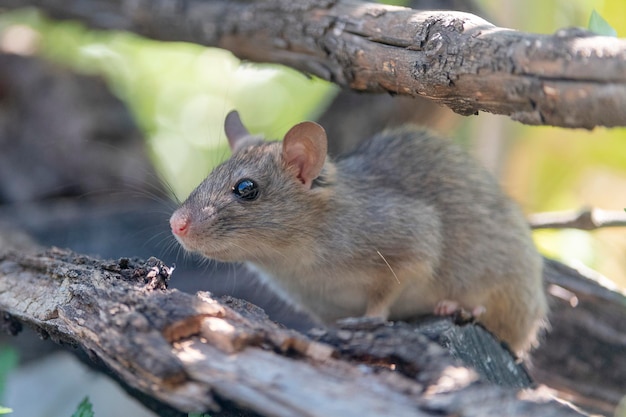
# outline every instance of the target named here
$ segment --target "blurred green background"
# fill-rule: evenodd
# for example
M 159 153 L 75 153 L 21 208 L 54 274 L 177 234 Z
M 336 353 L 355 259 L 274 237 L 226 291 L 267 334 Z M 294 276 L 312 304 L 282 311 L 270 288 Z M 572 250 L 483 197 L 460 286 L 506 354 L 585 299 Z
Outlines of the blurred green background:
M 33 10 L 23 10 L 0 17 L 0 41 L 2 49 L 36 53 L 84 72 L 101 75 L 110 81 L 112 88 L 128 105 L 145 133 L 153 160 L 163 180 L 170 185 L 179 199 L 183 199 L 206 175 L 217 162 L 229 157 L 222 126 L 224 117 L 229 110 L 237 108 L 250 131 L 278 139 L 292 125 L 304 119 L 316 119 L 338 91 L 335 86 L 283 67 L 242 63 L 226 51 L 181 43 L 163 43 L 146 40 L 130 34 L 91 31 L 76 22 L 50 22 Z M 521 203 L 527 213 L 581 208 L 587 206 L 616 210 L 626 208 L 626 129 L 597 129 L 590 131 L 525 126 L 501 116 L 482 114 L 477 117 L 463 118 L 444 132 L 471 146 L 473 151 L 497 175 L 510 194 Z M 552 33 L 561 27 L 576 26 L 586 27 L 594 9 L 608 21 L 621 38 L 626 36 L 626 2 L 622 0 L 572 0 L 546 1 L 481 0 L 487 19 L 499 26 L 537 33 Z M 577 266 L 596 269 L 626 288 L 626 227 L 588 232 L 569 230 L 535 232 L 537 243 L 545 254 Z

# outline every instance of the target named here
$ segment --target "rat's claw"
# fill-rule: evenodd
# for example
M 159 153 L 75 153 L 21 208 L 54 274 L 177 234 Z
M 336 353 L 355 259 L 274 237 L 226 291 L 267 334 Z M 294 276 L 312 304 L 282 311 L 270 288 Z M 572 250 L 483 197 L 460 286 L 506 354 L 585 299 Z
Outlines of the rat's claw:
M 472 311 L 472 315 L 474 318 L 478 318 L 479 317 L 486 312 L 486 308 L 484 306 L 480 305 L 478 306 L 476 306 Z
M 434 315 L 446 316 L 451 315 L 460 310 L 460 306 L 458 302 L 450 300 L 440 300 L 436 305 L 434 311 Z
M 462 317 L 466 319 L 477 318 L 486 312 L 486 308 L 481 305 L 474 307 L 470 312 L 461 307 L 459 303 L 455 301 L 449 300 L 440 300 L 436 305 L 434 309 L 434 315 L 447 316 L 458 314 L 461 318 Z

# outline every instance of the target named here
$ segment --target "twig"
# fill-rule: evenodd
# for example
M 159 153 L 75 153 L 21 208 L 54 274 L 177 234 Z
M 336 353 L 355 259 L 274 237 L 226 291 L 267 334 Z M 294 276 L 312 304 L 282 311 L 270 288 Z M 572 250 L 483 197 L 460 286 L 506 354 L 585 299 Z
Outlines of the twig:
M 613 227 L 622 227 L 626 226 L 626 212 L 622 211 L 618 211 L 604 210 L 596 208 L 587 208 L 577 211 L 566 211 L 538 213 L 529 216 L 529 222 L 532 229 L 559 229 L 568 228 L 584 230 L 595 230 L 600 228 Z

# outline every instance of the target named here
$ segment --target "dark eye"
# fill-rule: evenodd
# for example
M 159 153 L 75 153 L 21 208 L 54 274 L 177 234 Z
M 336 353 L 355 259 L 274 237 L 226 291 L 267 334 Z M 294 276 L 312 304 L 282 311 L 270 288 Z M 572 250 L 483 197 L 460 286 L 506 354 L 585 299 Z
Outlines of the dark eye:
M 235 185 L 232 189 L 233 193 L 238 197 L 244 200 L 255 200 L 258 196 L 259 192 L 259 188 L 257 183 L 250 179 L 240 179 Z

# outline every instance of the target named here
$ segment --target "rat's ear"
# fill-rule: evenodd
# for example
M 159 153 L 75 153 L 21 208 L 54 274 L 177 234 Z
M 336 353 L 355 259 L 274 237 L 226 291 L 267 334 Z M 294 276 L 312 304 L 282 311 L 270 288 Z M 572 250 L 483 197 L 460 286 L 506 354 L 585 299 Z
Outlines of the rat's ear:
M 250 137 L 250 133 L 248 131 L 243 125 L 240 118 L 238 111 L 234 110 L 229 112 L 225 119 L 224 128 L 230 147 L 233 152 L 240 148 L 245 141 L 246 143 L 246 139 Z
M 294 167 L 298 179 L 308 188 L 310 188 L 314 179 L 318 177 L 325 162 L 327 150 L 327 139 L 325 130 L 319 125 L 313 122 L 302 122 L 291 128 L 286 134 L 283 141 L 283 147 L 282 152 L 283 158 L 289 166 Z

